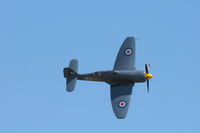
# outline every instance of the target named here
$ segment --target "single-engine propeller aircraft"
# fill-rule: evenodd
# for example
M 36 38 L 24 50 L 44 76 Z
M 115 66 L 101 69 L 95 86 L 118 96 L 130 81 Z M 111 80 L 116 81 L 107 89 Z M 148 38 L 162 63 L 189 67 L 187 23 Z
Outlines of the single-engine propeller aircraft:
M 147 90 L 149 93 L 149 80 L 153 77 L 150 73 L 150 64 L 145 64 L 145 71 L 140 71 L 136 70 L 135 63 L 136 48 L 135 45 L 135 38 L 133 37 L 127 37 L 119 50 L 114 66 L 113 70 L 107 71 L 98 71 L 93 73 L 85 74 L 79 74 L 77 73 L 78 69 L 78 61 L 75 59 L 71 60 L 69 64 L 69 67 L 65 68 L 64 69 L 64 77 L 68 79 L 67 80 L 66 85 L 67 85 L 66 89 L 68 92 L 72 92 L 75 88 L 76 82 L 77 80 L 98 81 L 107 83 L 110 85 L 110 89 L 112 106 L 114 112 L 117 118 L 121 119 L 125 118 L 127 114 L 132 92 L 132 88 L 136 82 L 137 83 L 148 81 L 147 82 Z

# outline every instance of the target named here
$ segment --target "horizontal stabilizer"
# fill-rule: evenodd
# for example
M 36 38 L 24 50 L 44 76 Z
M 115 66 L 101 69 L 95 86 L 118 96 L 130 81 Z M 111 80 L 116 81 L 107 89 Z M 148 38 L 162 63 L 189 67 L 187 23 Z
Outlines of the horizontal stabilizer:
M 64 68 L 63 72 L 64 70 L 64 77 L 67 78 L 66 84 L 67 86 L 66 90 L 69 92 L 72 92 L 75 88 L 76 83 L 77 79 L 77 77 L 78 73 L 77 75 L 78 67 L 78 60 L 72 59 L 74 60 L 71 60 L 68 68 Z
M 69 77 L 71 78 L 67 78 L 67 86 L 66 90 L 69 92 L 72 92 L 75 88 L 76 83 L 77 79 L 76 77 Z

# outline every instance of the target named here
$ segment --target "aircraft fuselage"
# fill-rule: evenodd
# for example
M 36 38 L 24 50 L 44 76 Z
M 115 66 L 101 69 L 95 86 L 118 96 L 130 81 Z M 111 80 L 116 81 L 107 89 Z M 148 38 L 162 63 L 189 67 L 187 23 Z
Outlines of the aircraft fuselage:
M 145 82 L 146 80 L 145 72 L 143 71 L 136 71 L 132 70 L 134 71 L 121 70 L 115 71 L 117 70 L 113 70 L 111 71 L 99 71 L 92 73 L 86 74 L 82 74 L 77 76 L 78 80 L 82 80 L 95 81 L 105 82 L 111 85 L 122 84 L 141 82 Z

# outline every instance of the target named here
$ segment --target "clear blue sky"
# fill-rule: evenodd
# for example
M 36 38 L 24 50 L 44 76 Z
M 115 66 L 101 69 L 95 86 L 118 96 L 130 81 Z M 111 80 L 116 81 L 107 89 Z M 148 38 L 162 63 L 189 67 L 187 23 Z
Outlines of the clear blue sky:
M 90 0 L 54 0 L 34 0 L 30 1 L 24 0 L 1 0 L 0 5 L 0 115 L 0 133 L 78 133 L 82 132 L 87 133 L 103 133 L 101 132 L 126 133 L 130 132 L 137 133 L 177 133 L 200 132 L 200 83 L 199 79 L 200 57 L 199 51 L 200 47 L 200 2 L 197 0 L 153 0 L 149 1 L 145 0 L 102 0 L 98 1 Z M 107 70 L 112 69 L 116 55 L 121 44 L 126 36 L 134 36 L 138 38 L 137 43 L 137 58 L 136 67 L 139 69 L 144 69 L 144 63 L 149 62 L 151 66 L 154 77 L 151 81 L 150 94 L 146 93 L 146 84 L 137 84 L 134 88 L 131 104 L 127 118 L 123 120 L 116 119 L 112 111 L 109 90 L 109 86 L 103 83 L 78 81 L 75 92 L 69 94 L 65 90 L 65 80 L 63 76 L 62 70 L 73 57 L 79 59 L 79 73 L 86 73 L 101 70 Z

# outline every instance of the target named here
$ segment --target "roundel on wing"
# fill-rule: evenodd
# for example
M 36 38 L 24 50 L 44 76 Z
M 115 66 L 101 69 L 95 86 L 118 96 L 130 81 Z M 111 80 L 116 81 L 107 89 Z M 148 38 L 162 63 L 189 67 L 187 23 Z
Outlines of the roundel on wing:
M 133 53 L 132 49 L 128 48 L 125 50 L 125 54 L 129 56 L 130 55 Z
M 118 104 L 119 107 L 122 108 L 126 107 L 127 106 L 127 102 L 125 101 L 120 101 Z

